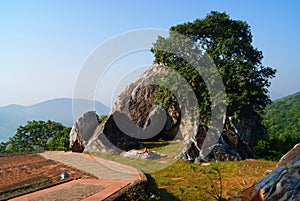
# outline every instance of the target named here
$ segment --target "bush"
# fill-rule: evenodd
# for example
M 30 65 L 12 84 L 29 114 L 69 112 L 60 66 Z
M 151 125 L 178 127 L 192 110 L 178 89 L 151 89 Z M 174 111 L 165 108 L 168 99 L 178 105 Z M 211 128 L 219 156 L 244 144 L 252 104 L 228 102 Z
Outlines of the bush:
M 100 115 L 98 120 L 99 124 L 109 116 L 107 115 Z

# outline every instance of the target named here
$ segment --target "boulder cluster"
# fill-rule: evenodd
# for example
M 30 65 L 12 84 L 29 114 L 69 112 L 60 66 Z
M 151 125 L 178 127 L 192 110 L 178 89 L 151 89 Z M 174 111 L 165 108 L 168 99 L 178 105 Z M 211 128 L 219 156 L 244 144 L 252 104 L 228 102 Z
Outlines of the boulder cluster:
M 176 140 L 180 139 L 184 141 L 181 153 L 178 153 L 178 157 L 188 161 L 196 162 L 201 161 L 216 161 L 239 160 L 253 157 L 252 147 L 257 137 L 266 134 L 258 119 L 258 115 L 254 112 L 250 114 L 244 114 L 245 118 L 238 122 L 231 118 L 227 128 L 221 130 L 217 140 L 213 145 L 206 148 L 208 150 L 203 150 L 202 146 L 206 138 L 212 138 L 208 126 L 202 123 L 193 115 L 183 117 L 185 110 L 175 99 L 166 110 L 154 103 L 156 94 L 160 89 L 159 83 L 155 82 L 157 77 L 164 77 L 168 71 L 164 66 L 151 66 L 148 70 L 143 73 L 136 81 L 128 85 L 124 91 L 119 95 L 108 116 L 100 125 L 95 112 L 88 112 L 81 117 L 75 122 L 70 135 L 70 146 L 73 151 L 106 152 L 119 154 L 134 149 L 142 149 L 142 142 L 161 139 L 166 140 Z

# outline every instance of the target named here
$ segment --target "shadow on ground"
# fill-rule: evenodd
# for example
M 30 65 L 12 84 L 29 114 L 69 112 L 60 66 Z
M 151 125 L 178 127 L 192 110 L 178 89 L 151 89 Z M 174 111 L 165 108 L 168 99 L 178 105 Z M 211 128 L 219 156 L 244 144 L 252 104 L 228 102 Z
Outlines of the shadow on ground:
M 162 188 L 158 188 L 158 186 L 153 178 L 148 174 L 146 174 L 146 175 L 148 182 L 147 194 L 151 196 L 152 194 L 155 197 L 159 197 L 160 199 L 158 200 L 171 201 L 175 201 L 180 200 L 172 194 L 167 191 L 166 189 Z M 154 198 L 153 200 L 155 200 Z

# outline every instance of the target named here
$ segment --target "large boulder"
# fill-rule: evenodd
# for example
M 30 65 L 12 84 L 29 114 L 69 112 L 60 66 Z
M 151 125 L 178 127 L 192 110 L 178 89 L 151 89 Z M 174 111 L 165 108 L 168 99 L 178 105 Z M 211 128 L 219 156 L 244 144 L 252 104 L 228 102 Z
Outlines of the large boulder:
M 252 109 L 245 109 L 241 115 L 241 118 L 238 122 L 235 118 L 231 119 L 232 123 L 236 129 L 240 139 L 248 144 L 250 148 L 253 148 L 257 143 L 258 139 L 260 139 L 263 137 L 267 137 L 267 132 L 264 128 L 260 121 L 260 116 Z
M 277 164 L 277 167 L 279 167 L 287 164 L 296 162 L 296 161 L 300 160 L 300 143 L 297 144 L 288 152 L 283 156 Z
M 300 154 L 299 150 L 300 144 L 298 144 L 283 157 L 277 165 L 276 169 L 271 172 L 252 187 L 242 192 L 235 200 L 252 201 L 284 201 L 288 200 L 289 201 L 300 201 Z
M 107 119 L 98 126 L 93 136 L 90 138 L 88 143 L 85 148 L 85 151 L 94 152 L 108 152 L 119 153 L 133 149 L 143 148 L 140 142 L 147 140 L 153 140 L 161 138 L 168 140 L 174 139 L 178 133 L 180 121 L 180 110 L 178 104 L 173 104 L 167 112 L 157 105 L 154 104 L 155 94 L 159 90 L 159 86 L 154 81 L 157 77 L 159 75 L 166 73 L 166 69 L 164 67 L 158 68 L 155 66 L 151 66 L 148 70 L 139 77 L 138 80 L 128 85 L 124 91 L 117 98 Z
M 84 148 L 87 144 L 91 137 L 93 136 L 94 132 L 99 124 L 99 118 L 95 111 L 89 111 L 84 114 L 77 119 L 74 123 L 70 133 L 70 149 L 75 152 L 82 152 Z
M 138 139 L 129 136 L 122 131 L 116 123 L 115 118 L 119 119 L 123 122 L 123 126 L 127 127 L 126 123 L 130 122 L 127 116 L 117 111 L 110 115 L 104 120 L 102 122 L 97 128 L 93 135 L 90 139 L 88 143 L 85 148 L 85 151 L 90 152 L 95 152 L 110 153 L 119 154 L 124 151 L 128 151 L 132 149 L 137 149 L 141 148 L 141 144 L 139 143 Z
M 141 140 L 152 140 L 162 138 L 166 140 L 171 140 L 177 137 L 178 132 L 179 128 L 181 115 L 179 106 L 177 102 L 174 102 L 170 108 L 165 112 L 162 108 L 155 104 L 155 96 L 156 92 L 160 89 L 158 85 L 155 81 L 157 79 L 164 76 L 167 72 L 166 68 L 162 66 L 158 68 L 157 66 L 151 66 L 148 70 L 141 75 L 136 81 L 128 85 L 124 91 L 119 95 L 112 108 L 112 114 L 117 111 L 124 114 L 129 118 L 132 123 L 132 129 L 135 129 L 138 133 L 136 137 Z

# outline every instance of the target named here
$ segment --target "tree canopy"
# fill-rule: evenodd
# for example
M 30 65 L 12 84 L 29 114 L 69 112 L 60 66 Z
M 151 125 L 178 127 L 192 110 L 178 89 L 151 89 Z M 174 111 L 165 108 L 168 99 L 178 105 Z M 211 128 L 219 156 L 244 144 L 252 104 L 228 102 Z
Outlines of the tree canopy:
M 262 122 L 268 132 L 268 136 L 264 138 L 259 140 L 254 150 L 258 156 L 263 158 L 275 160 L 279 160 L 281 156 L 291 149 L 295 144 L 300 143 L 300 92 L 289 96 L 275 101 L 270 105 L 267 106 L 264 112 Z
M 192 83 L 193 89 L 196 93 L 200 108 L 200 113 L 210 116 L 211 105 L 209 92 L 205 83 L 201 75 L 194 70 L 192 65 L 185 58 L 180 56 L 192 53 L 183 48 L 178 48 L 179 55 L 161 50 L 163 46 L 178 44 L 172 35 L 179 33 L 190 38 L 211 57 L 221 76 L 225 87 L 227 107 L 227 115 L 239 117 L 244 111 L 249 110 L 262 111 L 271 101 L 268 95 L 268 88 L 270 85 L 270 79 L 275 76 L 276 70 L 270 67 L 266 67 L 262 63 L 263 56 L 261 51 L 252 46 L 252 36 L 250 28 L 246 22 L 232 19 L 225 13 L 221 13 L 213 11 L 203 19 L 196 19 L 195 21 L 177 25 L 170 28 L 170 34 L 168 38 L 159 37 L 152 49 L 155 57 L 155 62 L 162 62 L 166 67 L 174 69 L 184 77 L 188 82 Z
M 70 128 L 64 126 L 60 123 L 48 120 L 47 122 L 43 121 L 38 121 L 32 120 L 34 121 L 28 121 L 26 125 L 18 128 L 16 133 L 13 137 L 9 138 L 8 142 L 0 144 L 0 152 L 4 153 L 5 152 L 9 153 L 22 152 L 26 152 L 46 150 L 67 150 L 69 146 L 69 136 Z

